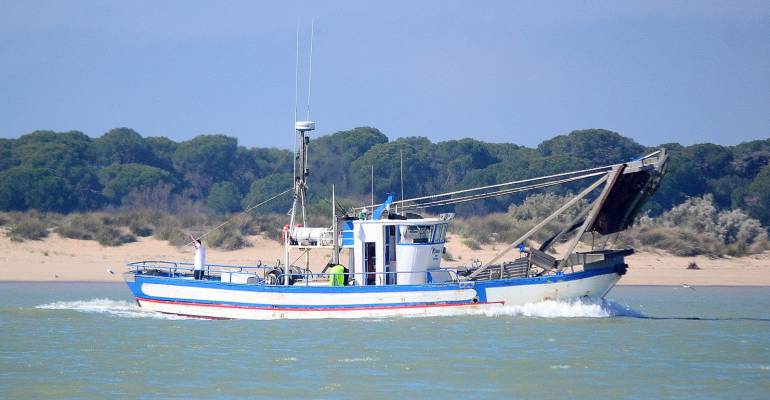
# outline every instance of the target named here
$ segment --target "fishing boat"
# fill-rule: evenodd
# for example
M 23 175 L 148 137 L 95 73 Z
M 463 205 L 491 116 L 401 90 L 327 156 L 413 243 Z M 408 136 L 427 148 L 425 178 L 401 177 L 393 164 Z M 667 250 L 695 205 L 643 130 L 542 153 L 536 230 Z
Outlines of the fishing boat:
M 593 248 L 588 251 L 576 252 L 579 241 L 587 233 L 608 237 L 629 228 L 645 201 L 656 191 L 665 172 L 667 156 L 665 148 L 623 163 L 395 201 L 390 193 L 384 202 L 341 212 L 332 194 L 331 226 L 309 227 L 304 225 L 308 169 L 307 150 L 315 123 L 311 121 L 297 121 L 293 185 L 286 193 L 293 193 L 293 203 L 283 235 L 284 257 L 273 265 L 205 265 L 203 279 L 194 279 L 192 263 L 160 260 L 131 262 L 124 277 L 139 306 L 156 312 L 214 319 L 374 318 L 400 316 L 438 316 L 479 313 L 510 306 L 550 300 L 602 299 L 626 272 L 625 257 L 633 253 L 632 249 Z M 423 216 L 415 212 L 459 203 L 546 189 L 565 184 L 575 185 L 586 182 L 585 188 L 491 259 L 453 267 L 441 266 L 448 227 L 454 217 L 451 213 Z M 534 243 L 533 237 L 556 218 L 579 204 L 584 205 L 572 221 L 542 243 Z M 310 251 L 328 253 L 329 261 L 323 265 L 310 265 Z M 567 242 L 562 254 L 553 254 L 554 244 Z

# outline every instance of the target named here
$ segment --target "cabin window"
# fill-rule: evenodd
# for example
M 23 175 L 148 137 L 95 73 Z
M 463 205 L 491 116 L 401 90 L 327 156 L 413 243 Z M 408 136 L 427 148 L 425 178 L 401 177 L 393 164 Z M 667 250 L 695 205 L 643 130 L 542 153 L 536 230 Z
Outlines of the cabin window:
M 444 243 L 446 240 L 446 236 L 448 224 L 441 224 L 436 226 L 434 240 L 433 238 L 433 243 Z
M 420 244 L 443 243 L 445 239 L 446 229 L 446 224 L 441 224 L 437 225 L 415 225 L 399 226 L 399 244 Z

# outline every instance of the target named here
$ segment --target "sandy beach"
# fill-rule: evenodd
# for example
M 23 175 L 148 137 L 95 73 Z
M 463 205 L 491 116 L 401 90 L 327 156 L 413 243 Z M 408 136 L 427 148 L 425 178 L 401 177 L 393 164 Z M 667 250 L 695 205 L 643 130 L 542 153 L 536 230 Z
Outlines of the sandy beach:
M 0 281 L 64 281 L 113 282 L 123 281 L 121 275 L 126 269 L 125 264 L 130 261 L 153 260 L 192 261 L 193 248 L 179 248 L 152 238 L 141 238 L 136 242 L 117 247 L 104 247 L 96 242 L 62 238 L 53 232 L 47 239 L 39 241 L 12 242 L 4 235 L 0 235 Z M 770 286 L 770 252 L 752 256 L 737 258 L 678 257 L 660 252 L 639 251 L 626 259 L 630 269 L 619 283 L 627 285 L 676 285 L 687 284 L 695 286 L 713 285 Z M 247 238 L 254 246 L 234 251 L 208 249 L 207 261 L 212 264 L 255 265 L 260 262 L 274 264 L 276 260 L 282 257 L 282 248 L 278 242 L 259 236 Z M 461 238 L 450 234 L 446 249 L 455 261 L 444 261 L 444 265 L 468 264 L 474 259 L 489 260 L 505 246 L 484 246 L 479 250 L 472 250 L 463 244 Z M 329 255 L 319 252 L 311 257 L 311 266 L 324 266 Z M 701 270 L 687 270 L 687 265 L 694 260 Z

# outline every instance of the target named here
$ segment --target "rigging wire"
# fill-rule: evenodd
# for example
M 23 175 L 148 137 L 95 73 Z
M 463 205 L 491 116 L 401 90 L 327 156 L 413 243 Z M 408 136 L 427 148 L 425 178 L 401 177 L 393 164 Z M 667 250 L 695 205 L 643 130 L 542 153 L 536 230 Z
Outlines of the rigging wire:
M 484 199 L 511 194 L 521 192 L 540 189 L 593 177 L 602 175 L 606 172 L 596 172 L 594 173 L 568 178 L 525 186 L 500 190 L 491 192 L 469 195 L 457 198 L 441 199 L 423 203 L 418 203 L 402 206 L 403 210 L 427 208 L 460 203 Z
M 598 167 L 575 171 L 561 173 L 539 177 L 513 181 L 485 186 L 448 192 L 402 200 L 393 202 L 392 204 L 401 204 L 423 200 L 435 199 L 443 197 L 447 197 L 458 194 L 474 192 L 484 190 L 543 180 L 556 178 L 584 173 L 589 174 L 584 177 L 596 176 L 602 173 L 609 171 L 614 165 Z M 355 208 L 356 210 L 369 208 L 369 206 Z M 375 207 L 382 204 L 372 204 L 371 207 Z M 405 208 L 410 206 L 404 206 Z
M 485 186 L 442 193 L 403 200 L 395 201 L 391 204 L 398 205 L 405 203 L 437 198 L 446 197 L 458 194 L 472 192 L 525 183 L 568 176 L 583 173 L 608 172 L 613 168 L 622 164 L 622 163 L 592 168 L 581 170 L 561 173 L 545 176 L 501 183 Z M 658 150 L 638 158 L 643 161 L 660 154 L 660 150 Z M 353 208 L 356 210 L 366 209 L 370 206 L 365 206 Z M 382 205 L 382 203 L 378 204 L 372 204 L 371 207 Z
M 262 202 L 255 205 L 249 207 L 240 213 L 235 215 L 219 225 L 211 229 L 202 235 L 197 238 L 199 240 L 207 236 L 211 233 L 217 230 L 236 219 L 236 218 L 244 216 L 253 210 L 293 190 L 293 188 L 290 188 Z M 191 245 L 194 242 L 190 242 L 185 245 Z
M 525 191 L 534 190 L 559 185 L 559 184 L 572 182 L 590 177 L 602 175 L 602 173 L 598 173 L 589 175 L 537 184 L 521 187 L 479 194 L 450 199 L 441 200 L 425 203 L 419 203 L 412 206 L 406 206 L 406 208 L 413 208 L 411 207 L 424 208 L 460 203 L 470 201 L 489 198 L 511 194 Z
M 313 45 L 314 39 L 314 24 L 315 18 L 312 18 L 311 23 L 311 36 L 310 40 L 309 61 L 309 71 L 308 82 L 307 103 L 306 120 L 310 122 L 310 116 L 311 94 L 312 72 Z
M 296 43 L 295 66 L 295 90 L 294 119 L 292 127 L 292 136 L 295 136 L 294 145 L 294 156 L 293 169 L 294 175 L 296 178 L 297 139 L 294 130 L 296 126 L 298 111 L 298 96 L 299 62 L 299 17 L 297 18 L 296 35 Z
M 495 188 L 530 182 L 555 178 L 583 173 L 591 173 L 597 171 L 605 172 L 610 170 L 613 166 L 604 166 L 588 169 L 568 172 L 539 177 L 507 182 L 503 183 L 474 188 L 466 189 L 421 197 L 404 200 L 404 202 L 416 201 L 426 199 L 450 196 L 455 194 L 459 194 L 463 193 Z

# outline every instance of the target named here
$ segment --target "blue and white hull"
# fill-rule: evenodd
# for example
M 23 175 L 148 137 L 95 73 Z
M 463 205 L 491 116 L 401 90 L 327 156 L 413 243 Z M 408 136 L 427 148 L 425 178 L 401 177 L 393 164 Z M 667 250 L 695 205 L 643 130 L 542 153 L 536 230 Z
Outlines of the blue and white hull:
M 612 267 L 538 277 L 409 285 L 375 286 L 289 286 L 229 284 L 214 280 L 199 280 L 150 276 L 127 272 L 126 280 L 138 303 L 142 308 L 163 313 L 215 319 L 309 319 L 332 318 L 376 318 L 398 316 L 441 316 L 473 314 L 507 306 L 528 304 L 546 300 L 572 300 L 584 298 L 596 300 L 603 298 L 616 283 L 624 272 Z

